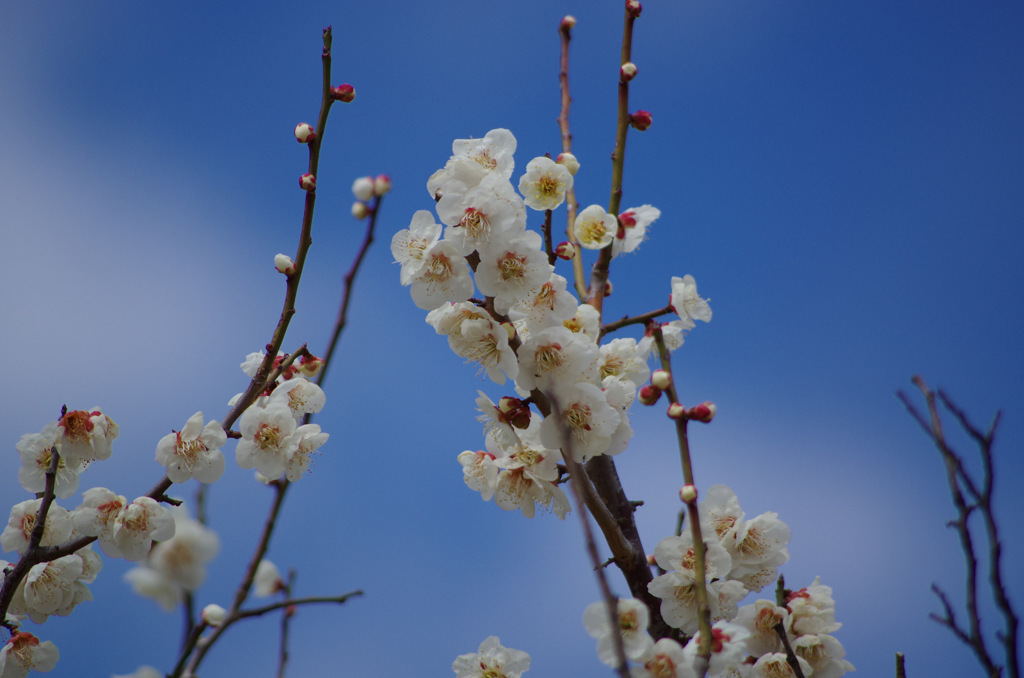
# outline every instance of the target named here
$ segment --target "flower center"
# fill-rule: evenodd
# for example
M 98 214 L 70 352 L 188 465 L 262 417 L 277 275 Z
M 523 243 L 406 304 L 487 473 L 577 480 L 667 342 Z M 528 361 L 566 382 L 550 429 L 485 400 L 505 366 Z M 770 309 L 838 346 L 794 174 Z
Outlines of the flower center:
M 486 214 L 474 208 L 471 207 L 466 209 L 462 219 L 455 225 L 465 228 L 467 235 L 475 238 L 479 237 L 487 231 L 489 225 L 489 221 Z
M 257 446 L 264 450 L 270 450 L 279 448 L 282 441 L 282 435 L 279 428 L 268 424 L 262 424 L 257 431 L 254 437 L 254 440 Z
M 453 269 L 452 264 L 449 258 L 442 254 L 438 254 L 430 259 L 424 274 L 424 279 L 429 282 L 444 282 L 450 279 L 453 274 Z
M 515 279 L 522 279 L 526 271 L 526 256 L 518 256 L 511 252 L 506 252 L 504 256 L 499 259 L 498 264 L 498 271 L 503 281 L 507 281 Z

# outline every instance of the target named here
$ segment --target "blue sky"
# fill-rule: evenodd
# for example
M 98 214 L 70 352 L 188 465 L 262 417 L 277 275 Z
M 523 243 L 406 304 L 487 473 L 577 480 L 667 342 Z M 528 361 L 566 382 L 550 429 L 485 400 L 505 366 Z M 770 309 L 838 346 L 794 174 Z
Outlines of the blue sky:
M 11 3 L 0 9 L 0 222 L 5 254 L 0 273 L 0 342 L 9 358 L 0 434 L 8 453 L 0 478 L 4 506 L 28 497 L 16 483 L 16 440 L 56 417 L 61 407 L 103 407 L 122 427 L 113 460 L 92 467 L 82 482 L 141 495 L 162 475 L 152 459 L 157 440 L 198 410 L 220 419 L 227 399 L 246 385 L 238 363 L 269 340 L 284 290 L 271 258 L 296 248 L 306 156 L 291 135 L 295 123 L 314 120 L 319 102 L 320 29 L 334 24 L 335 81 L 355 84 L 356 102 L 333 109 L 321 165 L 313 247 L 287 346 L 323 346 L 333 322 L 343 276 L 363 230 L 348 214 L 354 177 L 387 171 L 393 180 L 328 387 L 328 407 L 318 420 L 332 436 L 312 473 L 292 490 L 269 556 L 283 568 L 297 567 L 301 595 L 364 589 L 367 596 L 339 609 L 307 608 L 296 617 L 292 674 L 449 675 L 451 661 L 492 634 L 534 656 L 530 676 L 607 675 L 579 619 L 598 593 L 584 559 L 577 521 L 506 513 L 464 488 L 455 455 L 482 446 L 472 400 L 483 383 L 435 336 L 398 281 L 387 243 L 417 209 L 431 209 L 425 179 L 448 159 L 451 141 L 509 127 L 518 138 L 517 174 L 533 156 L 558 152 L 557 25 L 564 13 L 577 15 L 571 70 L 580 205 L 607 202 L 621 21 L 620 2 L 415 3 L 384 0 L 356 5 L 310 2 L 298 8 L 267 2 L 201 4 Z M 1008 573 L 1024 571 L 1023 499 L 1015 490 L 1024 440 L 1021 277 L 1024 167 L 1024 9 L 1015 2 L 701 2 L 647 2 L 636 29 L 631 107 L 653 111 L 652 129 L 628 138 L 624 205 L 655 204 L 663 214 L 637 255 L 616 260 L 607 318 L 663 306 L 672 275 L 694 274 L 715 318 L 692 333 L 675 360 L 685 401 L 714 400 L 720 415 L 693 434 L 698 485 L 730 484 L 748 515 L 775 510 L 793 531 L 786 582 L 805 586 L 817 575 L 834 588 L 841 639 L 860 675 L 892 675 L 893 652 L 905 651 L 911 676 L 979 674 L 969 653 L 926 616 L 938 607 L 928 588 L 935 580 L 959 598 L 962 571 L 940 460 L 893 395 L 916 373 L 947 389 L 980 425 L 1003 408 L 997 487 Z M 108 676 L 148 663 L 167 669 L 178 641 L 179 619 L 132 595 L 120 578 L 127 565 L 109 561 L 93 588 L 96 599 L 39 630 L 63 652 L 55 676 Z M 648 549 L 674 528 L 679 478 L 672 429 L 658 411 L 634 411 L 635 443 L 617 462 L 630 497 L 646 500 L 638 519 Z M 230 460 L 227 474 L 211 492 L 211 523 L 223 542 L 198 601 L 227 603 L 270 497 Z M 276 620 L 236 626 L 204 664 L 209 675 L 269 674 Z M 1020 608 L 1020 582 L 1010 577 L 1010 592 Z

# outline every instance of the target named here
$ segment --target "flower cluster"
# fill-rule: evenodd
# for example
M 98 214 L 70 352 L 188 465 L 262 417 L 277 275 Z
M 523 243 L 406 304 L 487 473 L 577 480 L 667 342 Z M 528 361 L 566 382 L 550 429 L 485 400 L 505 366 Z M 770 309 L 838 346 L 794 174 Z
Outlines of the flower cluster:
M 429 178 L 426 188 L 436 201 L 437 223 L 430 211 L 416 211 L 409 226 L 392 237 L 392 254 L 401 267 L 400 277 L 418 307 L 428 311 L 427 322 L 448 339 L 449 347 L 500 386 L 512 379 L 516 393 L 498 402 L 516 401 L 515 408 L 504 409 L 482 394 L 477 403 L 487 424 L 486 451 L 465 451 L 458 456 L 468 485 L 507 510 L 520 509 L 529 518 L 538 504 L 563 517 L 569 504 L 557 484 L 564 453 L 581 462 L 600 455 L 616 455 L 624 450 L 633 434 L 628 414 L 639 388 L 649 377 L 650 343 L 622 337 L 601 344 L 600 313 L 589 304 L 581 304 L 555 269 L 556 251 L 545 251 L 541 235 L 526 228 L 527 208 L 546 212 L 561 205 L 574 182 L 575 162 L 558 163 L 542 156 L 530 161 L 515 190 L 512 184 L 516 139 L 507 129 L 495 129 L 480 139 L 455 140 L 448 163 Z M 649 204 L 627 210 L 617 217 L 595 204 L 581 211 L 574 222 L 579 246 L 590 249 L 610 248 L 611 256 L 635 250 L 660 212 Z M 680 335 L 689 317 L 710 320 L 710 308 L 695 295 L 695 286 L 680 310 Z M 531 405 L 544 416 L 542 422 L 531 418 Z

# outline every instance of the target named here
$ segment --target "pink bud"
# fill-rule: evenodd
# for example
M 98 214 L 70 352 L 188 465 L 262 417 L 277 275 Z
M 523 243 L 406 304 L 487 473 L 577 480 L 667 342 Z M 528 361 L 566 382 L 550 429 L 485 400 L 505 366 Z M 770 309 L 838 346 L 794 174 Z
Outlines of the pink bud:
M 498 403 L 498 410 L 502 413 L 507 415 L 519 409 L 522 405 L 522 401 L 518 398 L 507 396 L 503 396 Z
M 627 62 L 620 67 L 620 81 L 624 83 L 631 81 L 637 75 L 637 68 L 635 64 L 631 62 Z
M 294 133 L 298 142 L 305 144 L 312 142 L 316 136 L 315 132 L 312 126 L 307 123 L 301 123 L 295 127 Z
M 685 418 L 686 411 L 684 406 L 679 403 L 672 403 L 669 407 L 667 411 L 668 417 L 677 420 Z
M 636 226 L 635 214 L 632 210 L 628 210 L 625 212 L 621 213 L 618 217 L 619 224 L 624 228 L 631 228 Z
M 717 410 L 716 406 L 710 402 L 704 402 L 690 409 L 687 413 L 687 417 L 704 423 L 708 423 L 713 420 Z
M 652 123 L 652 116 L 649 111 L 639 110 L 630 116 L 630 125 L 639 131 L 644 131 L 649 128 Z
M 626 9 L 630 16 L 635 18 L 640 16 L 642 9 L 641 3 L 637 0 L 627 0 L 626 5 Z
M 698 493 L 696 487 L 690 483 L 681 487 L 679 493 L 680 499 L 687 504 L 692 504 L 697 499 Z
M 568 152 L 562 152 L 556 158 L 556 163 L 566 167 L 571 175 L 575 175 L 580 168 L 580 164 L 576 156 Z
M 554 252 L 557 257 L 563 260 L 570 260 L 574 258 L 576 253 L 575 249 L 568 241 L 564 241 L 555 246 Z
M 351 84 L 345 83 L 344 84 L 331 88 L 330 93 L 332 99 L 338 101 L 345 103 L 349 103 L 355 99 L 355 92 L 354 88 Z
M 389 192 L 391 188 L 391 180 L 387 174 L 379 174 L 374 180 L 373 189 L 375 196 L 381 196 Z
M 365 219 L 369 214 L 369 207 L 364 203 L 356 200 L 351 207 L 351 213 L 354 218 L 359 219 Z
M 610 280 L 605 282 L 603 293 L 603 297 L 608 297 L 612 295 L 613 290 L 613 286 Z
M 287 255 L 279 253 L 274 258 L 276 270 L 285 275 L 292 275 L 295 271 L 294 261 Z
M 300 187 L 304 190 L 308 192 L 314 192 L 316 187 L 316 179 L 314 175 L 309 173 L 305 173 L 300 178 Z
M 657 369 L 651 375 L 651 383 L 657 388 L 661 390 L 665 390 L 669 388 L 672 382 L 671 374 L 667 370 Z
M 576 26 L 576 18 L 571 15 L 567 15 L 562 18 L 559 25 L 559 30 L 567 32 Z
M 656 559 L 654 555 L 655 554 L 648 554 L 646 557 L 647 562 L 649 566 L 655 566 L 657 563 Z
M 656 403 L 661 398 L 662 390 L 651 384 L 647 384 L 639 389 L 639 399 L 642 404 L 650 406 Z

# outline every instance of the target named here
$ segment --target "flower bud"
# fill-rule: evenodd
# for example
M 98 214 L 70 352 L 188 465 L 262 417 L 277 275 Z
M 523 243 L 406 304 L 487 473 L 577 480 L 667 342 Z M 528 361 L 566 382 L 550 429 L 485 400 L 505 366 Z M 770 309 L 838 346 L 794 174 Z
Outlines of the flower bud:
M 391 180 L 387 174 L 379 174 L 374 180 L 373 191 L 376 196 L 381 196 L 389 192 L 391 188 Z
M 290 256 L 280 253 L 274 257 L 275 266 L 276 270 L 285 275 L 292 275 L 295 271 L 295 267 L 294 262 Z
M 647 562 L 649 566 L 655 566 L 657 563 L 656 559 L 654 555 L 655 554 L 648 554 L 646 557 Z
M 351 213 L 354 218 L 359 219 L 365 219 L 369 214 L 369 207 L 364 203 L 356 200 L 351 207 Z
M 300 359 L 298 369 L 299 373 L 308 378 L 313 378 L 320 372 L 324 365 L 324 360 L 318 357 L 309 355 L 303 355 Z
M 357 200 L 364 202 L 370 200 L 374 193 L 374 178 L 367 176 L 358 178 L 353 182 L 352 189 L 352 193 Z
M 312 142 L 316 136 L 315 132 L 312 126 L 307 123 L 301 123 L 295 127 L 294 133 L 297 140 L 300 143 L 306 144 Z
M 345 83 L 344 84 L 331 88 L 330 93 L 332 99 L 338 101 L 345 103 L 349 103 L 355 99 L 355 92 L 354 88 L 351 84 Z
M 307 192 L 314 192 L 316 187 L 316 179 L 314 175 L 309 173 L 305 173 L 300 178 L 300 187 Z
M 580 167 L 580 163 L 574 154 L 567 152 L 562 152 L 556 158 L 556 163 L 566 167 L 571 175 L 575 175 Z
M 657 369 L 651 375 L 651 383 L 660 390 L 664 390 L 668 389 L 672 382 L 671 374 L 667 371 L 662 369 Z
M 642 9 L 641 3 L 637 0 L 627 0 L 626 5 L 626 10 L 629 14 L 631 16 L 635 18 L 640 16 Z
M 656 403 L 661 398 L 662 390 L 650 384 L 647 384 L 639 389 L 639 399 L 642 404 L 650 406 Z
M 574 247 L 567 241 L 563 241 L 555 247 L 554 252 L 557 257 L 563 260 L 570 260 L 575 257 L 576 251 Z
M 681 487 L 679 493 L 680 499 L 687 504 L 691 504 L 696 500 L 698 495 L 696 487 L 690 483 Z
M 684 406 L 679 403 L 672 403 L 667 410 L 667 414 L 669 418 L 678 420 L 685 418 L 686 411 Z
M 717 410 L 716 406 L 710 402 L 704 402 L 690 409 L 687 413 L 687 417 L 704 423 L 708 423 L 713 420 Z
M 511 425 L 517 429 L 524 430 L 529 427 L 531 418 L 531 412 L 528 406 L 524 407 L 520 407 L 511 417 Z
M 613 291 L 613 286 L 610 280 L 605 282 L 603 293 L 603 297 L 610 297 Z
M 509 396 L 505 396 L 500 398 L 497 405 L 498 410 L 503 414 L 507 415 L 522 407 L 522 401 L 518 398 Z
M 631 81 L 637 75 L 637 68 L 635 64 L 631 62 L 627 62 L 620 67 L 620 81 L 624 83 Z
M 210 604 L 203 608 L 201 615 L 203 621 L 208 625 L 214 627 L 219 627 L 226 618 L 227 612 L 222 606 L 215 604 Z
M 630 122 L 631 126 L 639 131 L 644 131 L 649 128 L 652 123 L 652 116 L 650 112 L 645 110 L 640 110 L 630 115 Z
M 562 31 L 567 32 L 576 26 L 576 18 L 571 15 L 565 15 L 561 20 L 558 28 Z

